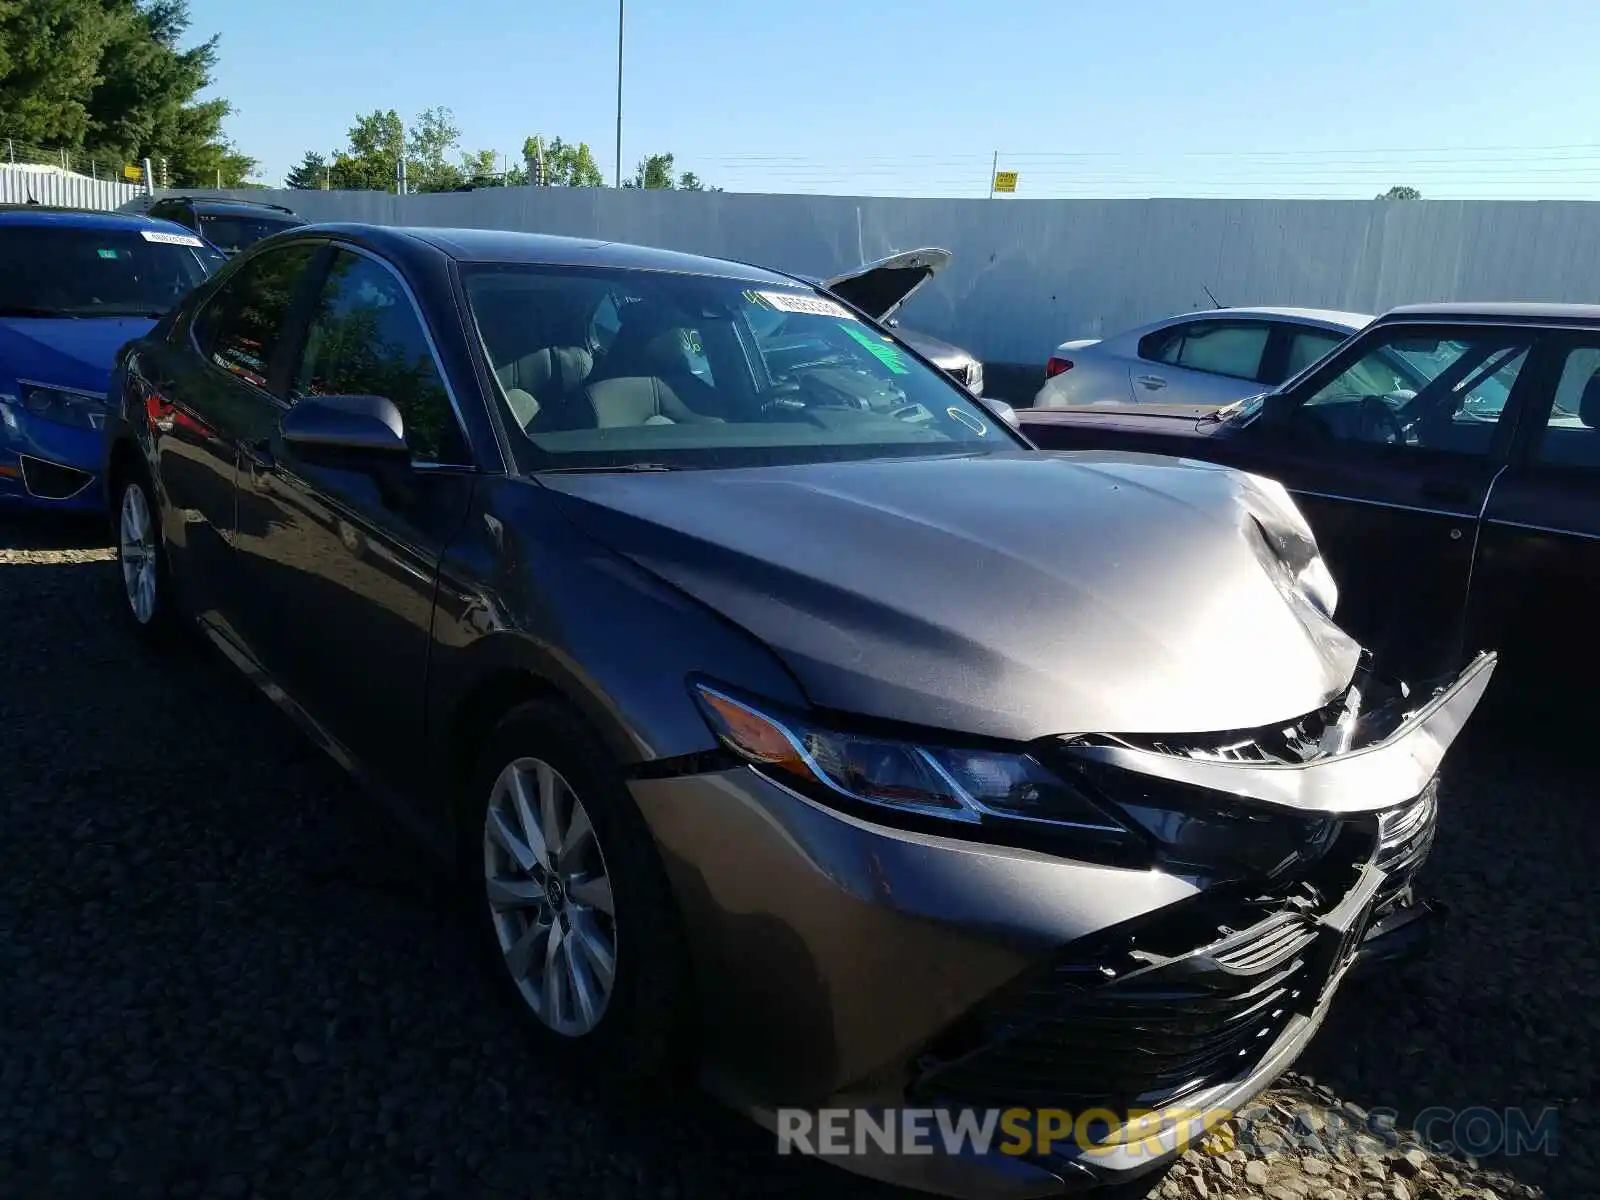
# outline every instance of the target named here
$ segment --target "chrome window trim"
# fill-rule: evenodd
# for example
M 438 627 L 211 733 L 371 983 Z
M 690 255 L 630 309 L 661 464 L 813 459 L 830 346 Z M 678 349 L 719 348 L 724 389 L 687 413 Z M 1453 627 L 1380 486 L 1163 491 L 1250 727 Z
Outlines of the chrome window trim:
M 1442 517 L 1458 520 L 1482 520 L 1481 516 L 1475 517 L 1469 512 L 1465 513 L 1431 508 L 1427 507 L 1319 491 L 1305 488 L 1290 488 L 1291 494 L 1349 503 L 1369 505 L 1388 509 Z
M 1585 531 L 1558 528 L 1500 518 L 1488 518 L 1486 524 L 1499 527 L 1512 528 L 1557 536 L 1579 538 L 1589 540 L 1600 540 L 1600 533 L 1592 533 Z
M 474 449 L 458 396 L 445 369 L 429 322 L 408 282 L 396 267 L 385 258 L 363 247 L 332 237 L 328 242 L 336 251 L 343 250 L 377 263 L 398 282 L 421 328 L 433 364 L 446 392 L 463 443 L 471 454 Z M 413 465 L 419 467 L 473 471 L 484 470 L 474 462 L 455 463 L 426 462 L 413 459 Z M 308 317 L 307 331 L 311 323 Z

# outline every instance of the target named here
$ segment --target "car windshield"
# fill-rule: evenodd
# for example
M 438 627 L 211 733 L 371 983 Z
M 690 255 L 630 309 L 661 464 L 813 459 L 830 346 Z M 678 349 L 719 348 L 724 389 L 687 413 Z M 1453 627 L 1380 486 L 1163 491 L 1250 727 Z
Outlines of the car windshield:
M 287 229 L 297 227 L 301 222 L 288 217 L 276 218 L 255 214 L 214 213 L 201 211 L 197 215 L 201 233 L 205 238 L 228 254 L 233 254 L 267 237 Z
M 98 228 L 83 226 L 12 225 L 0 228 L 0 316 L 68 317 L 161 316 L 226 260 L 189 233 L 135 228 Z
M 471 310 L 510 415 L 538 468 L 619 469 L 643 466 L 727 466 L 763 462 L 1019 449 L 1023 443 L 961 389 L 826 294 L 800 284 L 774 284 L 665 272 L 474 264 L 462 268 Z

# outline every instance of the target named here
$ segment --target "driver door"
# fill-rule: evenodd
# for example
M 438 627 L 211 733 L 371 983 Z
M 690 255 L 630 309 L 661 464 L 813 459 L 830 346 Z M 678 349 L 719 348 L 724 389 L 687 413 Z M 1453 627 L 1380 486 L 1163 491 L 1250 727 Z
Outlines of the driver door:
M 1291 490 L 1311 524 L 1341 593 L 1335 619 L 1377 656 L 1384 668 L 1403 677 L 1424 678 L 1455 667 L 1461 655 L 1468 588 L 1482 512 L 1492 484 L 1506 461 L 1533 335 L 1516 327 L 1411 325 L 1400 322 L 1378 325 L 1356 339 L 1293 390 L 1274 395 L 1246 440 L 1256 460 L 1237 464 L 1277 478 Z

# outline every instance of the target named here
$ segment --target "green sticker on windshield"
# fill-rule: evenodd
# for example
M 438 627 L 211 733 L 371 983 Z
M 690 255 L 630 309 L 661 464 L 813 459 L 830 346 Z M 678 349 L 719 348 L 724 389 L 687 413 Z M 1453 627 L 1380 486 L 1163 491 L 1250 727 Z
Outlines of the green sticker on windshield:
M 840 322 L 839 327 L 864 347 L 888 368 L 892 374 L 903 375 L 909 373 L 904 360 L 897 347 L 886 338 L 872 334 L 856 324 Z
M 118 256 L 118 251 L 114 249 L 99 249 L 97 253 L 100 258 L 105 259 L 116 259 Z

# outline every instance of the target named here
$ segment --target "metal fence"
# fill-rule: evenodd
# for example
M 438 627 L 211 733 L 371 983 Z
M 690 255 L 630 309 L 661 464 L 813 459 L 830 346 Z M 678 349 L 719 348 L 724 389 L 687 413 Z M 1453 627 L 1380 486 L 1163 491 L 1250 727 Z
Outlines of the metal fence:
M 938 245 L 954 252 L 951 267 L 906 305 L 904 321 L 998 363 L 1042 364 L 1053 346 L 1067 338 L 1101 336 L 1170 314 L 1211 307 L 1208 292 L 1226 305 L 1279 304 L 1378 312 L 1401 303 L 1490 299 L 1600 302 L 1600 203 L 1575 201 L 959 200 L 556 188 L 488 188 L 470 192 L 398 196 L 379 192 L 241 191 L 231 195 L 288 205 L 309 219 L 524 230 L 640 243 L 760 263 L 804 274 L 827 275 L 898 250 Z
M 0 203 L 68 207 L 111 211 L 117 209 L 142 193 L 141 186 L 105 179 L 98 179 L 51 167 L 0 164 Z

